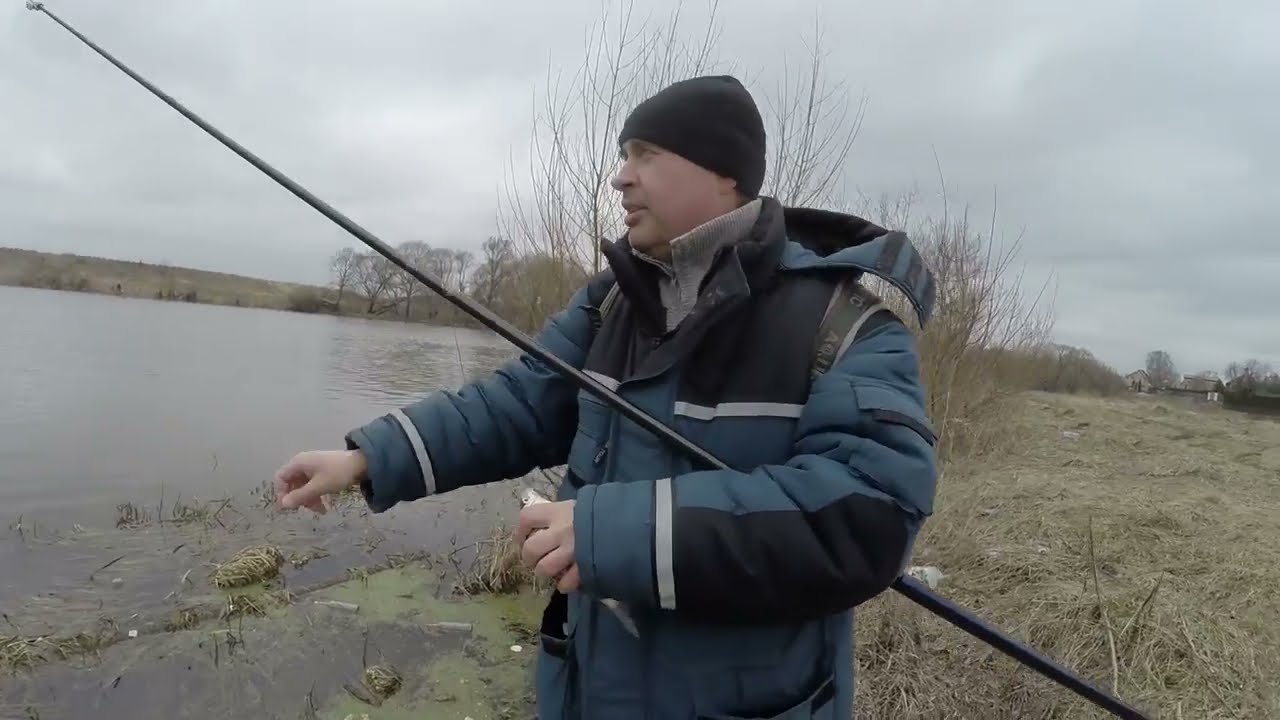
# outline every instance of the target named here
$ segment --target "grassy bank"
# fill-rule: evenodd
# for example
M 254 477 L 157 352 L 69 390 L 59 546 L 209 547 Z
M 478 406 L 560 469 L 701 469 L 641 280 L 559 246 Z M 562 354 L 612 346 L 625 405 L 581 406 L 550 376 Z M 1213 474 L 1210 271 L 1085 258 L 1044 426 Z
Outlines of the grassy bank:
M 344 300 L 340 309 L 333 304 L 332 291 L 325 288 L 187 268 L 69 254 L 56 254 L 10 248 L 0 248 L 0 285 L 16 286 L 117 295 L 117 296 L 308 312 L 331 312 L 349 315 L 363 314 L 362 300 L 353 294 Z
M 1029 395 L 1009 419 L 1002 448 L 981 458 L 950 462 L 940 483 L 936 514 L 927 524 L 912 562 L 936 566 L 945 574 L 938 591 L 1124 698 L 1164 718 L 1255 718 L 1280 716 L 1280 606 L 1274 600 L 1280 589 L 1280 423 L 1204 406 L 1148 399 L 1101 399 L 1036 393 Z M 870 717 L 921 718 L 1027 717 L 1046 718 L 1107 717 L 1103 713 L 891 592 L 860 609 L 857 629 L 860 709 Z

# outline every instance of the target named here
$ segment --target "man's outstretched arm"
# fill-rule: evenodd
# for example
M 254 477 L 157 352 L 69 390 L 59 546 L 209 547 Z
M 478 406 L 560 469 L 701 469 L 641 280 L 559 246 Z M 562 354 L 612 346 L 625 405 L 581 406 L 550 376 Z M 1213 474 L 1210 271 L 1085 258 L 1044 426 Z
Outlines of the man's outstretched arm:
M 793 457 L 783 464 L 762 466 L 750 472 L 705 470 L 653 481 L 589 485 L 580 490 L 574 510 L 574 540 L 583 591 L 633 605 L 660 608 L 708 622 L 776 622 L 817 617 L 857 605 L 886 589 L 904 566 L 922 522 L 932 513 L 936 482 L 935 436 L 928 425 L 914 337 L 896 318 L 860 336 L 815 384 L 799 419 Z
M 409 406 L 384 415 L 346 434 L 347 448 L 361 450 L 368 466 L 362 488 L 371 509 L 379 513 L 399 502 L 410 501 L 462 487 L 518 477 L 536 468 L 564 464 L 576 427 L 578 386 L 532 355 L 523 354 L 484 378 L 469 382 L 456 391 L 438 391 Z M 586 288 L 576 293 L 564 309 L 549 319 L 533 341 L 575 368 L 582 368 L 593 331 Z

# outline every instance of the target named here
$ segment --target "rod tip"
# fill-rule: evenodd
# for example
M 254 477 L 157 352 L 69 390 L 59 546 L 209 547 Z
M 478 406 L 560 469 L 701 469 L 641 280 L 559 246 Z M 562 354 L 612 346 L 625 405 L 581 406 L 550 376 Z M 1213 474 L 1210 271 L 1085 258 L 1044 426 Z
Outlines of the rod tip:
M 26 9 L 34 11 L 39 11 L 44 9 L 44 3 L 36 0 L 27 0 L 26 5 Z

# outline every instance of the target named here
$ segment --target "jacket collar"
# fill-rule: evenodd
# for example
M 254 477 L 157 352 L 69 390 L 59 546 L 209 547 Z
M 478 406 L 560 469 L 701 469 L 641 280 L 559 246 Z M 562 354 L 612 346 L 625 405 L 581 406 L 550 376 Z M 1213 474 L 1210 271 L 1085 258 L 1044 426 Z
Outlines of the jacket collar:
M 746 235 L 717 249 L 704 283 L 704 288 L 713 288 L 720 297 L 761 293 L 774 282 L 787 241 L 783 207 L 772 197 L 762 197 L 759 214 Z M 621 292 L 637 309 L 642 322 L 653 335 L 661 335 L 665 326 L 665 314 L 657 290 L 657 276 L 662 270 L 649 261 L 637 257 L 630 244 L 628 235 L 614 241 L 601 243 L 601 251 L 613 271 Z

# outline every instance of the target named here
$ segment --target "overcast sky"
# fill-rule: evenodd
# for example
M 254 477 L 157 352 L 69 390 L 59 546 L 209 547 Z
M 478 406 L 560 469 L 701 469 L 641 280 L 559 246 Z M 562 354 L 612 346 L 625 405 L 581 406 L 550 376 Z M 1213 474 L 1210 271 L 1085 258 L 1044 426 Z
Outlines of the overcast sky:
M 1021 261 L 1032 289 L 1053 277 L 1059 341 L 1086 346 L 1123 372 L 1141 366 L 1147 349 L 1167 347 L 1181 370 L 1220 369 L 1232 359 L 1257 357 L 1280 364 L 1280 247 L 1275 238 L 1280 218 L 1280 50 L 1280 4 L 1258 0 L 1216 3 L 1112 0 L 1049 4 L 1020 1 L 786 3 L 732 0 L 721 7 L 720 57 L 741 65 L 753 91 L 771 88 L 785 52 L 799 53 L 818 8 L 827 34 L 829 73 L 867 101 L 863 127 L 845 169 L 845 182 L 870 195 L 901 193 L 916 183 L 927 198 L 938 195 L 936 152 L 953 206 L 966 203 L 985 228 L 998 189 L 998 232 L 1010 239 L 1022 233 Z M 57 1 L 47 7 L 219 128 L 392 244 L 411 239 L 474 249 L 492 232 L 508 158 L 521 158 L 530 135 L 532 104 L 550 65 L 572 71 L 580 59 L 586 26 L 601 15 L 600 0 L 452 2 L 394 1 L 275 3 L 210 0 Z M 45 17 L 9 0 L 0 7 L 0 245 L 178 264 L 279 279 L 324 282 L 328 255 L 354 240 L 187 121 Z M 690 32 L 701 31 L 704 4 L 687 3 Z M 643 7 L 660 17 L 670 4 L 654 2 Z

